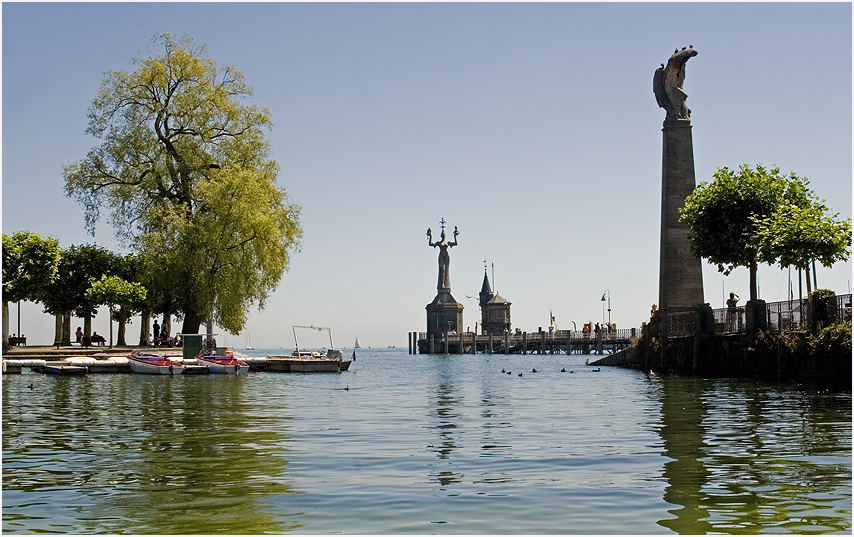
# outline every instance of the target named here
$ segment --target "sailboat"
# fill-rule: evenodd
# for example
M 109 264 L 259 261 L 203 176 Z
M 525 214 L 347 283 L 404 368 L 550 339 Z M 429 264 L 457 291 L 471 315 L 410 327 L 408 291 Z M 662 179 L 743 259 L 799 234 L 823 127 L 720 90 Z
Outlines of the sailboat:
M 254 347 L 251 346 L 250 337 L 249 327 L 247 325 L 246 334 L 246 343 L 245 350 L 254 350 Z
M 354 348 L 357 348 L 355 349 L 361 348 L 361 343 L 360 345 L 359 339 L 357 336 L 354 344 Z

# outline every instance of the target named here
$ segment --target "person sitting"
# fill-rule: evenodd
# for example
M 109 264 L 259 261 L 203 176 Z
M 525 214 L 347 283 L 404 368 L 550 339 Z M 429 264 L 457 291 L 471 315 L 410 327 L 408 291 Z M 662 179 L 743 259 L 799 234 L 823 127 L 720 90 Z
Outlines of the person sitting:
M 78 327 L 76 331 L 76 341 L 77 343 L 82 345 L 82 341 L 83 333 L 81 327 Z
M 103 336 L 97 334 L 96 330 L 92 335 L 91 337 L 91 341 L 93 344 L 97 344 L 101 346 L 105 345 L 106 342 Z

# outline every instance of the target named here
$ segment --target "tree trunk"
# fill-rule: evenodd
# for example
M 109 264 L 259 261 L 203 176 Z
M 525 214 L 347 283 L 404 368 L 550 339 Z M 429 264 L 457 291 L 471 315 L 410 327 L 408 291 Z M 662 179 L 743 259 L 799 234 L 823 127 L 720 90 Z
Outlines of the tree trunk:
M 812 287 L 810 277 L 810 268 L 808 263 L 805 268 L 806 281 L 807 291 L 807 296 L 809 296 L 810 295 L 812 291 Z
M 117 339 L 116 346 L 127 346 L 126 339 L 126 325 L 129 317 L 121 308 L 117 314 L 118 325 L 117 334 Z
M 9 348 L 9 322 L 10 324 L 8 301 L 4 300 L 2 303 L 2 348 L 5 353 Z
M 58 313 L 55 317 L 55 330 L 54 345 L 58 347 L 61 343 L 62 337 L 62 321 L 63 315 Z
M 201 321 L 199 314 L 193 308 L 189 308 L 185 311 L 181 334 L 198 334 Z
M 91 314 L 87 314 L 84 318 L 83 333 L 85 337 L 91 337 L 92 329 L 91 331 L 92 322 L 92 318 Z
M 749 270 L 749 300 L 754 302 L 757 298 L 757 261 L 754 259 L 750 265 Z
M 64 346 L 71 346 L 71 324 L 72 312 L 68 312 L 62 315 L 62 331 L 60 344 Z
M 150 346 L 148 327 L 150 320 L 151 310 L 143 310 L 140 315 L 141 319 L 140 320 L 141 325 L 140 328 L 140 333 L 139 346 Z
M 109 346 L 111 349 L 113 346 L 113 324 L 112 326 L 113 319 L 113 315 L 112 306 L 110 306 L 108 310 L 109 332 L 110 335 Z

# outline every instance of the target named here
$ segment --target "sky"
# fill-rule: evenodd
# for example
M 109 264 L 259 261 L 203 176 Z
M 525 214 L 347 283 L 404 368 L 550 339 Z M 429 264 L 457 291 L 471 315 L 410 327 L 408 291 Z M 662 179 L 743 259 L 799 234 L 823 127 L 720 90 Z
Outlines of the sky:
M 87 111 L 106 70 L 132 70 L 131 58 L 144 55 L 153 37 L 164 32 L 192 36 L 220 66 L 235 65 L 255 91 L 250 103 L 269 108 L 275 126 L 266 134 L 281 169 L 277 182 L 302 209 L 303 242 L 264 310 L 253 309 L 247 325 L 255 348 L 293 348 L 292 324 L 331 327 L 336 346 L 406 346 L 408 331 L 426 331 L 426 306 L 435 297 L 439 251 L 426 244 L 428 226 L 437 238 L 441 219 L 460 230 L 459 244 L 449 251 L 452 295 L 464 305 L 464 325 L 473 329 L 480 316 L 477 300 L 486 265 L 495 290 L 510 302 L 512 327 L 531 332 L 548 325 L 551 311 L 560 330 L 608 319 L 603 294 L 610 299 L 610 320 L 620 328 L 639 327 L 658 298 L 662 123 L 665 115 L 652 94 L 653 71 L 677 49 L 692 44 L 699 54 L 688 62 L 684 87 L 692 113 L 696 182 L 711 181 L 717 167 L 764 164 L 809 178 L 812 190 L 843 218 L 852 216 L 852 5 L 846 3 L 2 3 L 2 228 L 5 235 L 22 229 L 58 238 L 62 247 L 90 242 L 126 254 L 104 217 L 93 238 L 85 232 L 82 207 L 65 196 L 62 166 L 82 159 L 100 141 L 86 134 Z M 731 290 L 748 299 L 747 269 L 724 276 L 704 262 L 705 300 L 717 309 Z M 22 302 L 19 322 L 30 344 L 53 342 L 54 320 L 37 304 Z M 789 271 L 764 264 L 759 271 L 760 297 L 770 302 L 788 299 Z M 851 261 L 817 269 L 817 286 L 850 293 Z M 245 333 L 220 335 L 219 342 L 242 348 L 248 339 Z M 110 333 L 106 310 L 94 319 L 93 330 Z M 10 332 L 17 332 L 17 306 L 11 305 Z M 140 331 L 137 317 L 128 329 L 130 343 Z M 302 346 L 323 345 L 326 341 L 301 341 Z

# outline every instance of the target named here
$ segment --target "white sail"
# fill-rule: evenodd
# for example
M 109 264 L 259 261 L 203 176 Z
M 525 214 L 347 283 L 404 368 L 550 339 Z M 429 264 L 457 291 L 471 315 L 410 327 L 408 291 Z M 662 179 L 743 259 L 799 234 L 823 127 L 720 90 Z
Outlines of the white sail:
M 361 348 L 361 345 L 359 341 L 359 338 L 357 337 L 354 344 L 354 348 Z
M 246 343 L 245 350 L 253 350 L 255 349 L 251 346 L 249 328 L 247 325 L 246 334 Z

